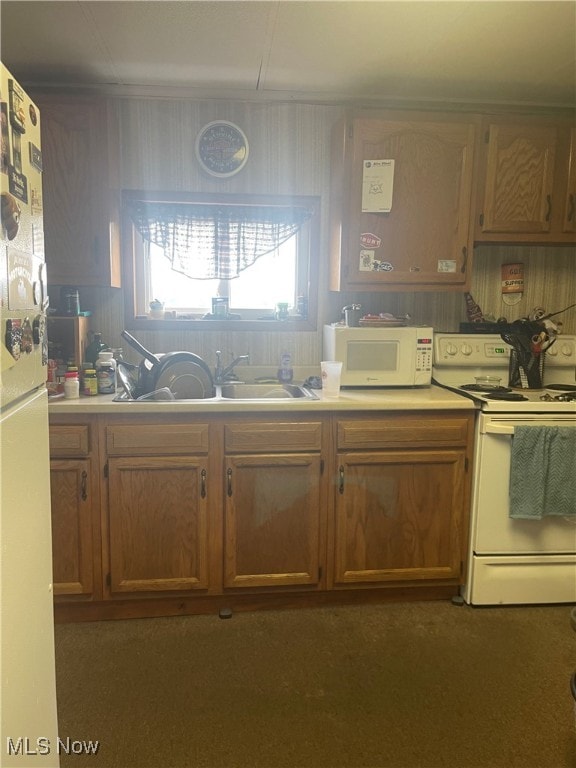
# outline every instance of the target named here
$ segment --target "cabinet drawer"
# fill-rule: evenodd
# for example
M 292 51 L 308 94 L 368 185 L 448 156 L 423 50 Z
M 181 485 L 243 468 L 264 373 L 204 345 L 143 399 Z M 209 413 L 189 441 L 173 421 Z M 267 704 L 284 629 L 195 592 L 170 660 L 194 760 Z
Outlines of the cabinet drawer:
M 89 425 L 50 425 L 49 432 L 50 457 L 83 457 L 88 455 L 90 450 L 90 444 Z
M 227 452 L 242 452 L 247 453 L 277 451 L 283 452 L 304 451 L 317 451 L 321 450 L 322 434 L 322 422 L 288 423 L 269 422 L 271 423 L 241 423 L 225 425 L 225 448 Z
M 106 430 L 106 448 L 108 456 L 135 455 L 174 455 L 207 454 L 209 446 L 209 424 L 182 425 L 178 424 L 166 425 L 118 425 L 108 426 Z
M 405 417 L 370 420 L 343 420 L 338 422 L 337 433 L 337 449 L 371 449 L 406 447 L 466 446 L 468 437 L 468 420 L 464 418 L 454 418 L 448 419 L 407 416 Z

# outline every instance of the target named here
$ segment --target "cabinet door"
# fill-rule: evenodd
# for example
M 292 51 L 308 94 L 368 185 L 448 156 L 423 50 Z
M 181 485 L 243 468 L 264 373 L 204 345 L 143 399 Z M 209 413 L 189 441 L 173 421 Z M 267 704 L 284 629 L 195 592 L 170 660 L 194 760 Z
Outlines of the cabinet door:
M 132 593 L 195 590 L 205 589 L 208 585 L 208 569 L 207 476 L 205 460 L 186 456 L 121 457 L 109 459 L 108 508 L 109 586 L 112 595 L 128 596 Z
M 229 457 L 226 461 L 225 551 L 224 582 L 226 587 L 266 587 L 296 585 L 316 585 L 320 580 L 319 539 L 321 512 L 321 460 L 318 455 L 308 454 Z
M 339 455 L 339 483 L 336 495 L 335 559 L 335 584 L 342 585 L 431 580 L 459 579 L 461 571 L 462 549 L 462 524 L 465 499 L 464 476 L 464 450 L 423 450 L 421 451 L 344 454 Z
M 52 549 L 53 555 L 53 579 L 55 596 L 66 595 L 91 596 L 94 588 L 93 557 L 93 507 L 90 463 L 90 459 L 62 459 L 50 461 L 51 479 Z
M 572 127 L 570 135 L 569 160 L 568 163 L 568 179 L 563 224 L 563 232 L 576 233 L 576 128 Z
M 558 129 L 555 125 L 526 122 L 516 123 L 496 123 L 488 125 L 485 132 L 488 145 L 485 172 L 485 192 L 480 220 L 482 233 L 500 233 L 533 234 L 548 233 L 551 227 L 555 161 L 558 136 Z
M 72 100 L 44 98 L 37 99 L 41 115 L 43 166 L 43 190 L 46 263 L 50 283 L 68 285 L 120 285 L 117 225 L 119 214 L 109 180 L 108 115 L 106 101 L 76 98 Z
M 388 120 L 360 118 L 353 121 L 350 129 L 354 133 L 346 153 L 351 159 L 342 179 L 335 173 L 336 183 L 345 184 L 350 191 L 343 211 L 339 282 L 333 289 L 349 288 L 363 290 L 453 287 L 461 289 L 468 282 L 472 241 L 470 230 L 473 162 L 476 138 L 476 126 L 470 122 L 424 120 L 420 119 Z M 394 159 L 392 205 L 389 213 L 361 212 L 368 160 Z M 332 234 L 338 233 L 333 224 Z

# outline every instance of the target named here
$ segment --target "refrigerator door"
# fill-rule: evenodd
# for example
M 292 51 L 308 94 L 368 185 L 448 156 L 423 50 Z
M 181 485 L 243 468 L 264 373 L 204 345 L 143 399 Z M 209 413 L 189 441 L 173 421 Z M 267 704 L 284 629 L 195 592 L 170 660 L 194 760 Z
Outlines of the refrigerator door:
M 0 279 L 0 406 L 3 410 L 45 383 L 47 376 L 47 347 L 45 313 L 47 307 L 42 196 L 42 161 L 39 111 L 5 67 L 0 64 L 0 182 L 1 204 Z
M 51 528 L 48 437 L 47 392 L 40 390 L 0 417 L 0 468 L 2 481 L 0 488 L 0 517 L 1 673 L 1 723 L 0 764 L 4 768 L 38 766 L 54 768 L 59 765 L 57 731 L 52 582 Z
M 5 67 L 0 64 L 0 181 L 1 203 L 0 266 L 0 586 L 1 655 L 0 660 L 1 694 L 0 762 L 1 768 L 59 765 L 57 733 L 52 577 L 51 524 L 46 376 L 47 348 L 44 313 L 46 309 L 42 204 L 42 164 L 39 111 Z

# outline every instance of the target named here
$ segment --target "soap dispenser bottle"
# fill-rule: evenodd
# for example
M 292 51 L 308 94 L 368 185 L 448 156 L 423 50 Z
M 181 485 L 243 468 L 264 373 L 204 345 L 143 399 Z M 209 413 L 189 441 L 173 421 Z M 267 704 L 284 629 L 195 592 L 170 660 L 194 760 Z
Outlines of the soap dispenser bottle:
M 277 375 L 278 381 L 282 384 L 288 384 L 292 382 L 293 378 L 293 371 L 291 359 L 291 355 L 288 353 L 283 353 L 281 357 L 280 366 L 278 370 Z

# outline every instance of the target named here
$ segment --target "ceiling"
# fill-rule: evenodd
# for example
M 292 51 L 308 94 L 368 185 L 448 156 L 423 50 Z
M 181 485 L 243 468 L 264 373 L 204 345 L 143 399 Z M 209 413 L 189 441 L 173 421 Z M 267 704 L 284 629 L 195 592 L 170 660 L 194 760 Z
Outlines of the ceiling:
M 570 0 L 474 0 L 437 1 L 433 0 L 351 0 L 335 2 L 328 0 L 231 1 L 161 0 L 43 0 L 1 0 L 1 58 L 21 84 L 73 88 L 84 87 L 119 96 L 155 95 L 276 100 L 298 100 L 335 103 L 438 102 L 529 105 L 574 107 L 576 103 L 576 4 Z

